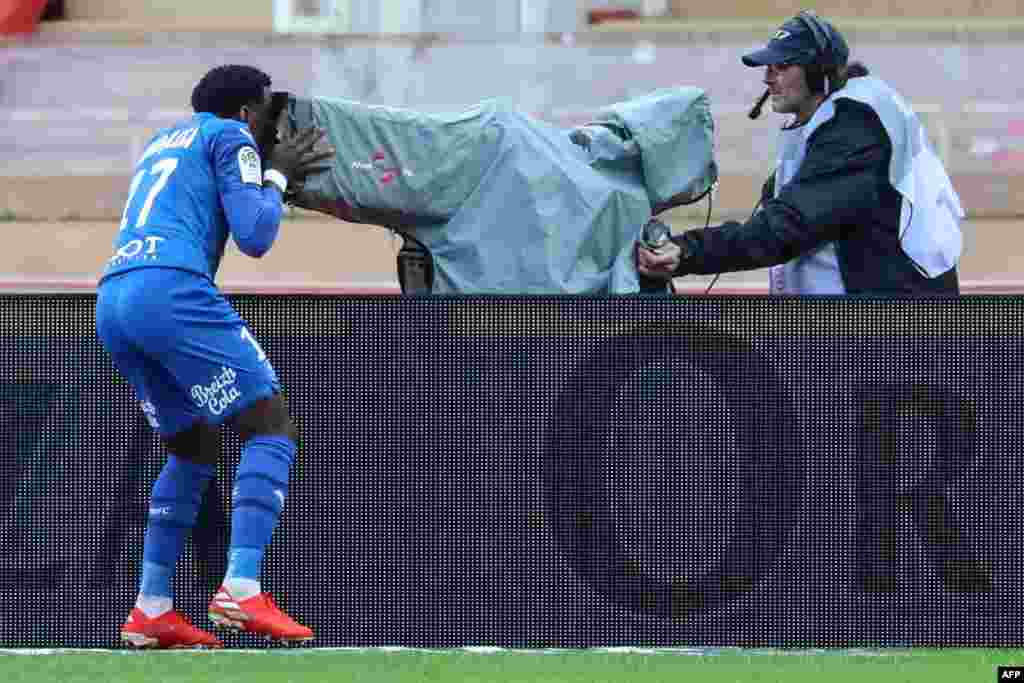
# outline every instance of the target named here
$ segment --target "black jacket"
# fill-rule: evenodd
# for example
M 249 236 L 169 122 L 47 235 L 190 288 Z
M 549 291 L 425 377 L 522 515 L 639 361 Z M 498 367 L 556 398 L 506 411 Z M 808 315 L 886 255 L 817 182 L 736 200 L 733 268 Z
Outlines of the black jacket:
M 825 243 L 835 242 L 842 277 L 847 294 L 956 294 L 959 290 L 956 268 L 932 280 L 922 275 L 901 248 L 898 237 L 901 197 L 888 180 L 892 145 L 876 113 L 866 105 L 847 99 L 835 100 L 836 115 L 813 132 L 808 141 L 806 154 L 796 176 L 784 187 L 778 198 L 774 198 L 770 182 L 766 187 L 761 210 L 744 223 L 731 221 L 716 227 L 688 231 L 672 238 L 684 251 L 676 275 L 717 273 L 757 269 L 782 264 Z

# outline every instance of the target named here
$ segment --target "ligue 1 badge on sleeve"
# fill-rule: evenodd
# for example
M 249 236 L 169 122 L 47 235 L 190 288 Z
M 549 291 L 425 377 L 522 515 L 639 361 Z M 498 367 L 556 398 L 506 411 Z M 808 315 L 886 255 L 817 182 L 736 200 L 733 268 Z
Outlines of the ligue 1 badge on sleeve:
M 999 666 L 997 670 L 997 682 L 1004 682 L 1008 681 L 1013 682 L 1024 682 L 1024 666 Z
M 251 147 L 246 146 L 238 150 L 238 162 L 240 174 L 243 183 L 260 185 L 263 181 L 263 177 L 261 171 L 261 162 L 258 153 Z

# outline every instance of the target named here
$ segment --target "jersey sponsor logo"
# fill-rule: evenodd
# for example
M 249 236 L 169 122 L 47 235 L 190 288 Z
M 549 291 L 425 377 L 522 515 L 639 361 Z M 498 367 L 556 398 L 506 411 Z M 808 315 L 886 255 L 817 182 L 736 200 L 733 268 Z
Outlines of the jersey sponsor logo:
M 217 416 L 223 413 L 227 408 L 241 397 L 241 393 L 235 385 L 237 374 L 233 369 L 222 366 L 221 372 L 217 375 L 207 384 L 198 384 L 191 387 L 190 392 L 191 397 L 199 408 L 206 408 L 212 415 Z
M 162 237 L 152 236 L 147 236 L 140 239 L 133 239 L 125 243 L 117 249 L 116 253 L 109 259 L 107 269 L 121 266 L 131 261 L 159 261 L 158 245 L 166 239 Z
M 193 128 L 181 129 L 162 135 L 154 140 L 146 149 L 139 161 L 141 163 L 151 156 L 168 149 L 189 148 L 197 136 L 199 130 L 198 126 Z
M 243 182 L 262 185 L 262 179 L 261 162 L 258 154 L 254 148 L 250 147 L 243 147 L 238 152 L 238 162 L 240 174 Z

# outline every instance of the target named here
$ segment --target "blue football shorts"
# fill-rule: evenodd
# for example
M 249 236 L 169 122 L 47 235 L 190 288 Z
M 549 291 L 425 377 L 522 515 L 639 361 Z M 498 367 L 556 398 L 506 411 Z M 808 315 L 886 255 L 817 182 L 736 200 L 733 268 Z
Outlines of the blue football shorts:
M 279 380 L 266 355 L 234 308 L 207 278 L 182 270 L 163 268 L 141 268 L 119 274 L 103 282 L 98 291 L 96 314 L 97 334 L 119 372 L 129 381 L 151 426 L 165 437 L 180 433 L 201 419 L 217 426 L 256 401 L 280 391 Z

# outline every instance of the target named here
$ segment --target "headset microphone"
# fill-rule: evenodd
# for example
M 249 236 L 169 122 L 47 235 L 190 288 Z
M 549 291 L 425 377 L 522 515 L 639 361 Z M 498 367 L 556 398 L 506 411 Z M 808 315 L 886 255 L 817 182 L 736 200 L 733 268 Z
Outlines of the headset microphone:
M 770 95 L 770 90 L 767 88 L 747 115 L 751 120 L 759 118 L 763 107 Z

